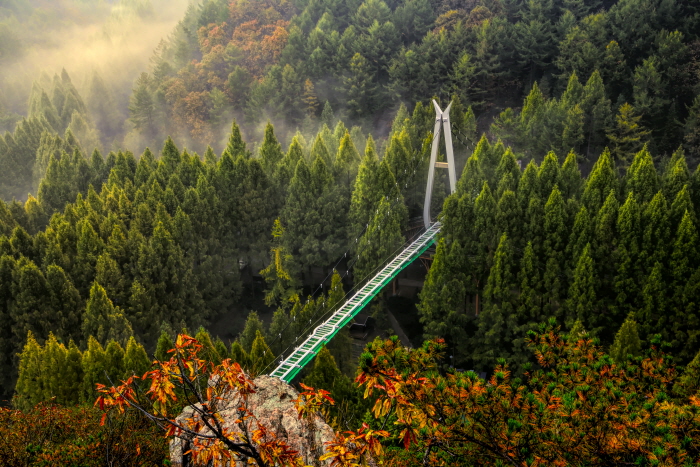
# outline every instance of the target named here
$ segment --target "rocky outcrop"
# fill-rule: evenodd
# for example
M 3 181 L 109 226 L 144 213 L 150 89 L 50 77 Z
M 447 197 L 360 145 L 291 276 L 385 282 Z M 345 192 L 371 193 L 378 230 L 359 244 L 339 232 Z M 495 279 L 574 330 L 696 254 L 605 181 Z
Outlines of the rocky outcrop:
M 325 452 L 324 443 L 334 438 L 334 430 L 318 415 L 312 420 L 299 419 L 294 400 L 300 396 L 295 389 L 277 378 L 268 376 L 259 376 L 254 381 L 256 392 L 248 396 L 247 406 L 259 423 L 268 429 L 272 435 L 285 441 L 290 448 L 299 452 L 306 465 L 319 466 L 329 465 L 330 461 L 321 462 L 317 459 Z M 240 427 L 235 421 L 240 417 L 238 409 L 241 403 L 240 395 L 232 394 L 220 404 L 220 412 L 225 421 L 225 425 L 229 430 L 240 432 Z M 170 458 L 173 466 L 182 467 L 189 464 L 183 461 L 183 455 L 188 449 L 186 440 L 175 438 L 170 442 Z M 178 418 L 178 421 L 192 417 L 194 410 L 188 406 Z M 243 463 L 237 462 L 233 464 L 226 464 L 227 467 L 243 467 Z M 249 420 L 247 423 L 255 428 L 255 423 Z

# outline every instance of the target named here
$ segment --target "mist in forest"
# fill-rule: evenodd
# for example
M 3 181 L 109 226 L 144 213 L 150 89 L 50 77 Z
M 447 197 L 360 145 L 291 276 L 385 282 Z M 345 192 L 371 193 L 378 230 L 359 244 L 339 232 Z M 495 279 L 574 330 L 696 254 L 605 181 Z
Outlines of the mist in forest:
M 0 20 L 0 41 L 5 42 L 5 50 L 0 50 L 0 105 L 16 116 L 27 116 L 28 102 L 33 82 L 39 82 L 45 89 L 52 77 L 65 69 L 73 84 L 84 98 L 91 80 L 96 72 L 104 82 L 116 106 L 119 114 L 126 119 L 128 112 L 128 103 L 134 81 L 142 71 L 148 68 L 149 59 L 162 39 L 166 39 L 183 15 L 190 1 L 186 0 L 123 0 L 115 2 L 80 2 L 76 1 L 46 2 L 31 0 L 13 10 L 0 7 L 0 13 L 7 15 Z

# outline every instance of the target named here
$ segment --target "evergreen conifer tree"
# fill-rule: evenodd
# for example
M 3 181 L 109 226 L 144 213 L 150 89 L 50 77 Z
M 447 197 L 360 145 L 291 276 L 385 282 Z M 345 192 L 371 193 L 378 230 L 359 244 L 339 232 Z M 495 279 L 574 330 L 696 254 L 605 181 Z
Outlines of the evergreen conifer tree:
M 83 353 L 82 363 L 83 379 L 81 389 L 81 402 L 91 402 L 96 398 L 95 385 L 99 383 L 107 385 L 109 383 L 105 375 L 105 371 L 108 371 L 108 356 L 104 349 L 94 337 L 90 336 L 87 341 L 87 348 Z
M 406 211 L 402 198 L 396 205 L 381 197 L 376 212 L 367 230 L 360 240 L 358 246 L 358 258 L 354 265 L 354 276 L 357 282 L 369 277 L 382 262 L 395 252 L 404 242 L 402 231 L 402 226 L 405 221 Z
M 174 347 L 174 344 L 170 334 L 167 330 L 162 330 L 156 344 L 156 347 L 154 355 L 157 360 L 163 362 L 170 360 L 170 354 L 167 352 Z
M 277 168 L 277 166 L 284 156 L 281 145 L 278 141 L 274 133 L 273 125 L 269 121 L 265 127 L 264 138 L 260 148 L 260 153 L 261 163 L 266 173 L 272 175 Z
M 262 374 L 275 359 L 275 357 L 271 350 L 265 341 L 263 334 L 258 330 L 256 333 L 251 349 L 249 359 L 250 357 L 250 371 L 252 375 Z
M 591 330 L 594 335 L 598 333 L 599 329 L 605 324 L 601 322 L 603 318 L 595 313 L 597 306 L 596 290 L 597 288 L 594 263 L 590 253 L 590 245 L 586 245 L 580 257 L 576 267 L 571 285 L 569 289 L 569 297 L 567 303 L 567 313 L 566 322 L 569 323 L 580 320 L 586 328 Z
M 230 353 L 230 357 L 233 363 L 238 363 L 243 368 L 247 370 L 249 365 L 249 358 L 247 352 L 243 348 L 239 341 L 240 340 L 235 340 L 231 345 Z
M 625 186 L 627 193 L 634 192 L 636 198 L 640 204 L 647 204 L 659 190 L 659 182 L 657 173 L 652 158 L 645 145 L 642 150 L 636 154 L 627 172 L 626 181 Z
M 361 158 L 347 130 L 341 139 L 337 155 L 334 162 L 334 171 L 337 181 L 345 184 L 349 189 L 353 185 Z
M 615 336 L 615 340 L 610 348 L 610 356 L 622 366 L 629 355 L 638 357 L 641 353 L 641 341 L 638 334 L 636 321 L 634 319 L 634 315 L 630 313 Z
M 675 393 L 685 397 L 696 395 L 700 388 L 700 350 L 685 368 L 682 374 L 678 380 L 674 385 L 673 389 Z
M 246 353 L 250 353 L 254 342 L 258 333 L 262 333 L 264 330 L 264 326 L 256 311 L 251 311 L 246 320 L 245 326 L 238 340 L 239 340 L 241 346 Z
M 108 297 L 104 289 L 99 283 L 95 282 L 90 291 L 90 297 L 87 302 L 85 314 L 81 328 L 84 336 L 94 336 L 97 341 L 106 343 L 110 340 L 115 340 L 118 342 L 126 342 L 133 333 L 130 324 L 118 307 L 114 307 L 111 301 Z
M 657 262 L 661 264 L 668 261 L 667 254 L 669 250 L 671 239 L 669 214 L 668 205 L 665 197 L 662 191 L 658 191 L 654 196 L 642 213 L 641 220 L 643 231 L 640 252 L 640 257 L 641 265 L 645 274 L 647 276 Z
M 124 373 L 123 378 L 126 379 L 132 375 L 136 375 L 140 377 L 150 368 L 151 362 L 143 346 L 137 342 L 133 336 L 129 338 L 124 355 Z
M 234 160 L 241 156 L 248 157 L 249 154 L 246 148 L 246 144 L 243 140 L 240 129 L 235 119 L 234 119 L 232 123 L 231 131 L 229 137 L 226 149 L 223 151 L 226 153 Z
M 575 198 L 576 200 L 580 196 L 583 182 L 579 168 L 576 153 L 571 150 L 567 156 L 561 169 L 559 187 L 565 199 Z
M 44 399 L 44 392 L 42 374 L 43 349 L 36 340 L 33 334 L 29 331 L 26 338 L 27 339 L 23 349 L 19 356 L 19 370 L 17 382 L 15 388 L 16 397 L 14 402 L 18 407 L 28 409 Z
M 667 294 L 667 290 L 672 290 L 666 284 L 664 280 L 664 271 L 661 263 L 656 262 L 650 271 L 646 279 L 642 289 L 642 295 L 643 307 L 638 314 L 642 338 L 648 342 L 650 338 L 661 330 L 666 329 L 670 318 L 667 314 L 667 305 L 668 301 Z
M 598 159 L 587 179 L 581 199 L 581 203 L 585 204 L 591 214 L 598 212 L 603 205 L 611 190 L 617 193 L 619 184 L 617 175 L 616 175 L 613 162 L 609 151 L 605 150 Z
M 299 287 L 299 281 L 294 277 L 292 257 L 286 250 L 283 241 L 284 233 L 284 229 L 279 219 L 276 219 L 272 230 L 273 242 L 271 253 L 270 263 L 267 267 L 260 271 L 261 276 L 265 279 L 268 289 L 266 292 L 265 299 L 266 304 L 271 305 L 275 304 L 285 309 L 291 306 L 291 303 L 298 299 Z
M 639 207 L 635 199 L 634 193 L 630 192 L 626 201 L 619 211 L 617 222 L 617 248 L 615 252 L 615 261 L 617 266 L 614 281 L 614 287 L 616 294 L 616 306 L 619 313 L 626 314 L 639 308 L 639 285 L 643 277 L 639 261 L 640 234 L 641 230 Z
M 627 167 L 631 162 L 633 157 L 642 147 L 647 142 L 650 132 L 641 125 L 642 116 L 637 114 L 634 107 L 626 102 L 619 108 L 618 113 L 615 118 L 616 124 L 607 134 L 608 138 L 612 145 L 612 152 L 621 167 Z
M 481 342 L 478 346 L 474 358 L 479 364 L 481 369 L 491 368 L 498 358 L 510 358 L 513 352 L 513 345 L 514 333 L 517 329 L 513 290 L 515 285 L 514 266 L 514 255 L 507 236 L 503 234 L 500 239 L 494 258 L 494 263 L 490 270 L 489 276 L 484 291 L 484 303 L 483 312 L 479 314 L 478 327 L 478 335 Z

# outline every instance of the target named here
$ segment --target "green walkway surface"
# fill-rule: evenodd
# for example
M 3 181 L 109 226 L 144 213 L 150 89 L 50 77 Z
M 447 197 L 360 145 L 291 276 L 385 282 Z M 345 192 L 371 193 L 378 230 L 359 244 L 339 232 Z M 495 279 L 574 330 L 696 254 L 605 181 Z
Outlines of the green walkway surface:
M 326 343 L 341 329 L 351 322 L 352 318 L 358 314 L 396 275 L 416 259 L 431 246 L 441 227 L 440 223 L 436 222 L 403 250 L 326 320 L 321 324 L 308 336 L 304 342 L 300 345 L 269 374 L 278 377 L 289 384 L 303 367 L 309 363 Z

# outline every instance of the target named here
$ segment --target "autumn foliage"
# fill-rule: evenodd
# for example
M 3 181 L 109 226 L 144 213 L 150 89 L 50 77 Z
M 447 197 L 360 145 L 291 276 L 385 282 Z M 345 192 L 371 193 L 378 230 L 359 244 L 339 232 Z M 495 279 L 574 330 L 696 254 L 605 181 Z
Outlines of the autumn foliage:
M 101 412 L 91 407 L 62 407 L 52 401 L 40 404 L 28 411 L 0 408 L 0 464 L 7 467 L 24 466 L 74 466 L 97 467 L 107 465 L 123 467 L 137 465 L 161 465 L 168 456 L 166 443 L 150 422 L 134 413 L 110 417 L 100 424 Z
M 325 444 L 326 453 L 318 459 L 336 467 L 354 467 L 381 460 L 385 465 L 511 465 L 515 466 L 618 465 L 693 465 L 700 453 L 696 440 L 700 433 L 700 396 L 674 396 L 673 385 L 678 377 L 668 355 L 655 342 L 646 356 L 615 363 L 588 335 L 562 336 L 552 322 L 529 334 L 529 344 L 537 362 L 521 378 L 513 378 L 507 364 L 501 360 L 488 380 L 470 372 L 443 371 L 439 365 L 446 344 L 441 340 L 428 341 L 419 349 L 405 349 L 396 338 L 373 341 L 362 355 L 356 382 L 374 402 L 371 415 L 357 431 L 338 432 L 334 440 Z M 132 377 L 118 387 L 97 386 L 102 394 L 95 404 L 107 414 L 136 408 L 162 428 L 168 436 L 189 439 L 191 460 L 202 464 L 247 458 L 261 465 L 301 466 L 301 458 L 246 408 L 247 396 L 255 392 L 255 385 L 237 364 L 225 359 L 219 366 L 200 359 L 201 345 L 191 337 L 180 334 L 169 362 L 157 362 L 142 378 Z M 328 392 L 304 386 L 296 403 L 300 418 L 308 420 L 334 402 Z M 236 432 L 224 429 L 218 407 L 224 395 L 234 390 L 242 400 L 237 423 L 242 429 Z M 173 417 L 184 405 L 191 405 L 192 411 Z M 147 384 L 139 391 L 138 379 Z
M 615 364 L 592 339 L 563 336 L 551 325 L 530 333 L 529 344 L 535 355 L 537 369 L 527 371 L 523 379 L 513 378 L 507 364 L 501 360 L 488 381 L 471 372 L 442 374 L 436 365 L 446 345 L 440 340 L 429 342 L 418 350 L 406 350 L 394 339 L 371 344 L 363 357 L 357 382 L 365 387 L 365 396 L 377 398 L 373 411 L 378 420 L 393 419 L 394 446 L 401 444 L 403 449 L 394 448 L 385 460 L 390 465 L 403 465 L 407 458 L 422 459 L 423 465 L 511 465 L 515 466 L 578 465 L 694 465 L 700 454 L 696 439 L 700 433 L 700 398 L 693 396 L 687 400 L 673 401 L 669 396 L 676 371 L 656 343 L 645 358 Z

